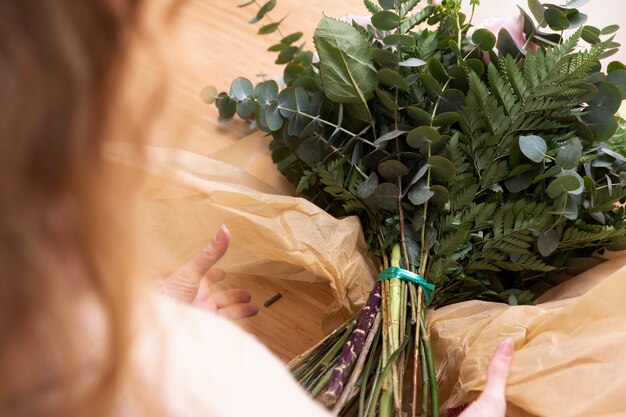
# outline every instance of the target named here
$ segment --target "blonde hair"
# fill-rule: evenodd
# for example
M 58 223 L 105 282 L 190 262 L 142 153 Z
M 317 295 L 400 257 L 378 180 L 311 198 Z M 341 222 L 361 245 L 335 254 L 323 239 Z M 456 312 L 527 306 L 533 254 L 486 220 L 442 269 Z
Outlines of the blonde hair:
M 120 93 L 130 39 L 136 29 L 140 10 L 140 0 L 18 0 L 0 2 L 0 400 L 0 416 L 89 416 L 110 414 L 124 372 L 130 341 L 130 322 L 134 283 L 128 279 L 130 270 L 125 229 L 117 212 L 126 199 L 115 186 L 101 157 L 102 146 Z M 105 328 L 97 366 L 88 367 L 93 355 L 85 350 L 84 336 L 76 330 L 85 325 L 80 306 L 86 295 L 96 300 Z M 83 381 L 86 366 L 90 376 L 89 384 Z

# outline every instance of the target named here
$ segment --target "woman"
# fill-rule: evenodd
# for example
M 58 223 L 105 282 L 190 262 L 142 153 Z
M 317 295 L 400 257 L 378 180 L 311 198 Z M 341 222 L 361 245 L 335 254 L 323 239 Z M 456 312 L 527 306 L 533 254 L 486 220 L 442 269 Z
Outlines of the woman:
M 169 278 L 157 283 L 157 291 L 220 313 L 210 313 L 150 294 L 133 257 L 131 206 L 137 179 L 107 165 L 100 157 L 104 140 L 120 131 L 135 136 L 140 144 L 140 130 L 132 126 L 145 126 L 145 119 L 129 124 L 123 98 L 126 90 L 127 58 L 138 37 L 142 5 L 140 0 L 0 0 L 0 266 L 0 416 L 125 416 L 148 415 L 181 416 L 328 416 L 294 383 L 280 362 L 248 335 L 218 316 L 237 318 L 256 313 L 248 294 L 242 290 L 211 295 L 208 284 L 224 277 L 222 272 L 210 269 L 226 250 L 230 236 L 224 227 L 209 246 Z M 468 415 L 504 415 L 503 389 L 512 351 L 511 343 L 501 345 L 491 365 L 486 393 L 473 407 L 487 406 L 489 413 Z

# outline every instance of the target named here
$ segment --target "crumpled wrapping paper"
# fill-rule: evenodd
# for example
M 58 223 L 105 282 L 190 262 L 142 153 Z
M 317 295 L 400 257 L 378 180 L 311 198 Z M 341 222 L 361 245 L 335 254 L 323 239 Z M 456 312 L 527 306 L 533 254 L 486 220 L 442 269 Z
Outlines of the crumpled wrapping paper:
M 473 301 L 447 306 L 432 312 L 429 325 L 432 343 L 441 377 L 440 387 L 445 409 L 461 405 L 474 398 L 484 386 L 486 365 L 492 352 L 500 341 L 509 336 L 514 337 L 516 350 L 506 393 L 510 408 L 507 416 L 568 416 L 625 416 L 626 412 L 626 259 L 623 253 L 614 255 L 612 259 L 558 286 L 541 296 L 534 306 L 508 306 L 503 304 Z
M 273 279 L 328 282 L 335 300 L 329 308 L 335 322 L 364 304 L 377 268 L 367 253 L 359 223 L 356 218 L 335 219 L 308 201 L 290 196 L 294 191 L 272 164 L 267 148 L 269 138 L 254 134 L 207 157 L 178 149 L 149 147 L 139 167 L 130 146 L 113 142 L 106 152 L 110 160 L 142 170 L 147 174 L 141 201 L 147 234 L 146 245 L 152 245 L 154 253 L 173 254 L 154 259 L 154 270 L 172 271 L 179 261 L 194 254 L 221 223 L 227 224 L 233 235 L 231 247 L 220 266 L 228 272 L 250 274 Z M 540 298 L 536 306 L 515 306 L 475 301 L 456 304 L 430 312 L 429 321 L 431 340 L 440 377 L 442 406 L 443 410 L 470 402 L 484 386 L 486 365 L 497 344 L 508 335 L 516 339 L 516 352 L 507 390 L 510 416 L 626 416 L 626 257 L 619 256 L 553 289 Z
M 273 165 L 268 149 L 269 138 L 254 134 L 206 157 L 180 149 L 160 147 L 146 147 L 142 163 L 138 162 L 132 145 L 119 142 L 108 143 L 105 156 L 113 162 L 139 169 L 145 173 L 139 211 L 142 216 L 145 246 L 151 247 L 146 252 L 160 255 L 150 260 L 154 271 L 162 274 L 180 267 L 180 259 L 188 259 L 204 246 L 221 224 L 226 224 L 231 232 L 231 245 L 219 266 L 228 273 L 243 273 L 264 278 L 329 283 L 334 300 L 328 311 L 335 323 L 362 306 L 373 284 L 373 278 L 376 268 L 374 262 L 368 255 L 358 217 L 336 219 L 305 199 L 293 197 L 293 189 Z

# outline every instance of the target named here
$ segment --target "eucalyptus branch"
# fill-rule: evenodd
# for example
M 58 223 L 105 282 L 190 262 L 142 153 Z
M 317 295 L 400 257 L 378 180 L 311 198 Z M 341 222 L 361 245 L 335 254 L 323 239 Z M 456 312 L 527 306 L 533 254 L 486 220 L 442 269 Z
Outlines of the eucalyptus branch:
M 270 23 L 270 24 L 275 22 L 271 17 L 269 13 L 269 12 L 265 14 L 265 16 L 268 20 Z M 281 30 L 279 25 L 278 27 L 277 25 L 276 30 L 283 39 L 285 36 Z M 254 0 L 254 4 L 256 4 L 261 10 L 262 5 L 256 0 Z

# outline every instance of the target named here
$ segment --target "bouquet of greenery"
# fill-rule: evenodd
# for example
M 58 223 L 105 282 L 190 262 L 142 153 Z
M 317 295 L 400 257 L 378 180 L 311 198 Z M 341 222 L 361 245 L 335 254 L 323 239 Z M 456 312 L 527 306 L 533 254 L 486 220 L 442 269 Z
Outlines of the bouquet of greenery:
M 282 35 L 279 20 L 260 27 L 259 34 L 280 33 L 282 40 L 268 49 L 278 53 L 277 63 L 284 64 L 284 88 L 269 80 L 254 85 L 244 77 L 234 80 L 228 94 L 209 87 L 202 92 L 204 101 L 215 103 L 223 120 L 237 115 L 272 135 L 271 152 L 280 171 L 297 186 L 297 192 L 335 216 L 358 215 L 371 253 L 380 263 L 381 273 L 366 304 L 358 314 L 290 364 L 293 374 L 313 396 L 342 416 L 439 415 L 437 380 L 425 322 L 425 309 L 475 299 L 524 304 L 533 302 L 532 286 L 540 281 L 553 285 L 558 273 L 576 274 L 602 261 L 596 255 L 605 250 L 626 247 L 626 210 L 618 204 L 626 199 L 626 182 L 623 123 L 615 115 L 626 95 L 626 70 L 622 63 L 613 62 L 603 71 L 600 61 L 617 51 L 612 35 L 619 27 L 597 28 L 585 25 L 587 16 L 578 10 L 587 0 L 570 0 L 561 6 L 528 0 L 532 17 L 521 9 L 519 33 L 503 28 L 496 33 L 476 26 L 461 11 L 460 0 L 445 0 L 418 7 L 420 0 L 364 0 L 372 16 L 360 22 L 323 17 L 314 34 L 315 54 L 295 44 L 303 34 Z M 267 18 L 276 2 L 272 0 L 262 6 L 253 0 L 239 6 L 260 6 L 252 24 Z M 480 1 L 470 0 L 472 12 Z

